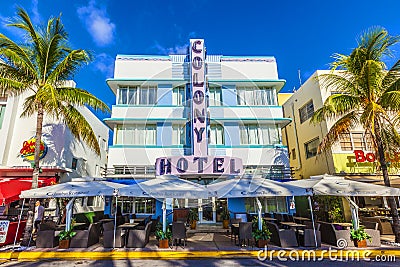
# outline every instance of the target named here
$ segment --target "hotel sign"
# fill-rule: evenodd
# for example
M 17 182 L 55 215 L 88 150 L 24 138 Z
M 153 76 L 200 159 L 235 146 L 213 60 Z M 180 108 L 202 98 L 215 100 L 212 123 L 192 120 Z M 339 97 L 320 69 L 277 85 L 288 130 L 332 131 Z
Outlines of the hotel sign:
M 191 122 L 192 130 L 192 141 L 193 155 L 201 157 L 208 155 L 207 136 L 207 114 L 206 97 L 205 66 L 205 54 L 204 39 L 191 39 L 190 42 L 191 75 L 192 107 L 192 124 Z
M 156 163 L 156 175 L 197 175 L 205 174 L 207 175 L 211 174 L 216 175 L 239 175 L 243 174 L 243 167 L 241 158 L 236 158 L 225 156 L 207 156 L 203 157 L 191 156 L 172 156 L 170 157 L 157 158 Z
M 206 94 L 207 90 L 205 56 L 205 47 L 203 39 L 190 39 L 190 78 L 191 92 L 190 96 L 191 100 L 191 115 L 189 119 L 191 120 L 191 155 L 162 157 L 156 159 L 156 175 L 192 176 L 201 177 L 201 175 L 210 175 L 214 176 L 229 175 L 237 176 L 243 174 L 243 168 L 242 159 L 226 156 L 212 156 L 208 155 L 207 102 Z

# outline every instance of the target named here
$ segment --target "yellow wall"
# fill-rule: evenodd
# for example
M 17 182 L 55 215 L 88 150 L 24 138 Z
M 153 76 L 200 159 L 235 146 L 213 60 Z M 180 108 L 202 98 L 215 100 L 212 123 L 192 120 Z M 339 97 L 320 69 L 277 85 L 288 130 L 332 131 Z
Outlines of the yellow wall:
M 348 153 L 342 154 L 333 154 L 333 158 L 335 170 L 336 173 L 344 172 L 347 173 L 364 173 L 375 174 L 377 171 L 378 162 L 356 162 L 354 153 Z M 400 172 L 400 163 L 390 163 L 388 170 L 390 174 L 396 174 Z
M 278 93 L 278 105 L 282 106 L 283 104 L 284 103 L 294 94 L 292 93 Z

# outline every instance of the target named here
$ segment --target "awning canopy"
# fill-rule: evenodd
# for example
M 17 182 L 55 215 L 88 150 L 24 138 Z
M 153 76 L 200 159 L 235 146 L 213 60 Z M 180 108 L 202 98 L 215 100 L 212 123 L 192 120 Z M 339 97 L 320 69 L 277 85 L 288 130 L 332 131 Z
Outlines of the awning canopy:
M 400 189 L 367 183 L 344 179 L 343 177 L 325 174 L 323 175 L 315 176 L 311 176 L 310 179 L 305 179 L 287 182 L 287 184 L 298 186 L 307 189 L 312 190 L 315 195 L 321 195 L 344 196 L 400 196 Z
M 75 197 L 96 196 L 111 196 L 117 192 L 117 190 L 125 186 L 126 185 L 104 181 L 83 181 L 81 182 L 68 182 L 42 188 L 27 190 L 20 193 L 20 198 L 71 198 Z
M 158 176 L 160 177 L 136 184 L 130 185 L 120 189 L 118 194 L 121 196 L 143 197 L 162 198 L 181 198 L 196 199 L 207 198 L 210 196 L 209 192 L 206 187 L 186 180 L 180 179 L 175 176 Z
M 260 197 L 283 196 L 298 196 L 311 195 L 311 192 L 303 188 L 292 185 L 263 178 L 242 177 L 228 180 L 208 185 L 207 187 L 210 191 L 215 193 L 218 198 L 231 198 L 254 197 Z
M 32 179 L 24 177 L 22 178 L 6 178 L 0 180 L 0 205 L 8 204 L 14 201 L 19 200 L 19 196 L 21 191 L 30 189 L 32 185 Z M 38 181 L 39 187 L 47 186 L 55 182 L 55 178 L 43 178 Z

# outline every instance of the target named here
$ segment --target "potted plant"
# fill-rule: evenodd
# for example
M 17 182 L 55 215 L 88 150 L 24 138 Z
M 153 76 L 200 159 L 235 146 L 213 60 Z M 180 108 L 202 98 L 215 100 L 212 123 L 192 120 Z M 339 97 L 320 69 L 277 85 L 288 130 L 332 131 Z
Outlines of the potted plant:
M 198 215 L 197 209 L 193 208 L 189 210 L 188 218 L 189 220 L 190 225 L 190 229 L 196 229 L 196 225 L 199 218 Z
M 255 240 L 256 245 L 260 248 L 264 248 L 268 243 L 270 239 L 271 235 L 271 233 L 267 227 L 263 227 L 260 231 L 257 227 L 254 231 L 253 229 L 252 235 Z
M 223 222 L 223 227 L 224 229 L 228 229 L 229 228 L 229 224 L 230 214 L 227 208 L 228 207 L 224 207 L 223 211 L 221 213 L 221 218 Z
M 75 220 L 72 220 L 69 230 L 66 230 L 62 231 L 58 234 L 59 240 L 59 249 L 65 249 L 69 248 L 70 239 L 74 237 L 76 234 L 76 233 L 73 229 L 75 224 Z
M 172 233 L 168 226 L 165 232 L 162 229 L 162 224 L 158 222 L 155 233 L 156 238 L 159 242 L 159 248 L 169 248 L 169 241 L 170 241 L 172 237 Z
M 252 235 L 255 240 L 256 246 L 260 248 L 264 248 L 268 243 L 272 234 L 268 228 L 266 223 L 263 219 L 262 222 L 262 226 L 261 230 L 259 229 L 258 224 L 258 217 L 254 217 L 254 218 L 252 221 L 252 229 L 253 227 Z
M 363 248 L 367 247 L 366 239 L 368 239 L 371 243 L 372 238 L 371 237 L 367 232 L 366 234 L 364 227 L 359 227 L 357 230 L 353 229 L 351 230 L 350 235 L 352 240 L 353 240 L 356 247 Z

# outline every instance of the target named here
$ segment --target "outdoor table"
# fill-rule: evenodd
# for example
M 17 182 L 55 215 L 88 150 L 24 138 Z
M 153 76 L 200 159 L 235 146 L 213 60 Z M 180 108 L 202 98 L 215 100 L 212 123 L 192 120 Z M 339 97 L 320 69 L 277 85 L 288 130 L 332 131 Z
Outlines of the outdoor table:
M 127 230 L 132 229 L 139 225 L 139 223 L 135 223 L 137 222 L 133 223 L 125 223 L 121 225 L 117 226 L 117 228 L 121 228 L 125 230 L 127 229 L 129 229 Z
M 305 221 L 311 221 L 311 219 L 306 217 L 304 217 L 294 216 L 293 219 L 299 221 L 301 222 L 299 223 L 303 223 Z
M 147 218 L 137 218 L 133 219 L 135 223 L 138 222 L 136 223 L 145 222 L 143 221 Z
M 60 224 L 56 226 L 56 230 L 60 230 L 65 229 L 66 225 L 67 224 Z M 74 228 L 75 228 L 82 226 L 87 224 L 85 223 L 78 223 L 80 222 L 74 224 Z
M 125 232 L 125 244 L 127 244 L 128 238 L 128 233 L 130 229 L 134 229 L 140 224 L 138 223 L 125 223 L 116 227 L 119 228 L 120 228 L 124 230 Z
M 101 219 L 98 221 L 102 223 L 114 221 L 114 219 L 112 218 L 103 218 L 105 219 Z
M 271 222 L 277 221 L 277 219 L 268 217 L 267 217 L 262 218 L 266 221 L 273 221 Z

